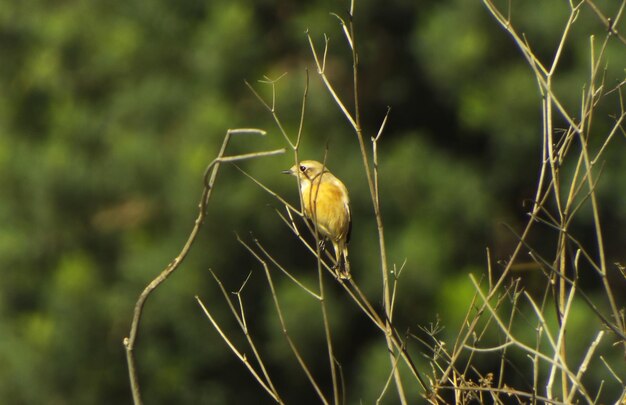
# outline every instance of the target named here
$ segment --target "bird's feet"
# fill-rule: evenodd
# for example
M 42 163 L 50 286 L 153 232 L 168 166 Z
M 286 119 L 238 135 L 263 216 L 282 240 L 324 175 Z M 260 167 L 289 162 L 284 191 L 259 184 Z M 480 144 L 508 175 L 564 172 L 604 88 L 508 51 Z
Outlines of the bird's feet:
M 325 250 L 326 240 L 324 239 L 320 239 L 318 243 L 319 250 L 321 251 Z
M 338 279 L 345 280 L 349 280 L 351 279 L 351 275 L 348 269 L 347 269 L 343 266 L 338 265 L 340 264 L 335 264 L 332 268 L 334 271 L 337 278 Z

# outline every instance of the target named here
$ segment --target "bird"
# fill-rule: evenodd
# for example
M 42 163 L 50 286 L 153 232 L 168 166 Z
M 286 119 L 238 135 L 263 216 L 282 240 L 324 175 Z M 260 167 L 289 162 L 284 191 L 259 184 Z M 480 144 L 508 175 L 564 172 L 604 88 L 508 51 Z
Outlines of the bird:
M 314 160 L 303 160 L 289 169 L 282 172 L 299 178 L 300 191 L 305 215 L 312 223 L 322 237 L 331 241 L 334 249 L 336 263 L 334 267 L 341 279 L 351 279 L 350 266 L 348 260 L 348 250 L 347 246 L 350 239 L 351 229 L 351 214 L 347 187 L 327 169 L 326 165 Z

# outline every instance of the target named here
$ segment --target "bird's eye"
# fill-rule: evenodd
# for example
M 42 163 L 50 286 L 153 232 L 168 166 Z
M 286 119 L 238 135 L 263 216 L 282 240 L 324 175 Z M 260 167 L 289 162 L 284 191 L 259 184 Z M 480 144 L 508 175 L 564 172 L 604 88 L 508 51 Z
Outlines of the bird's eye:
M 300 171 L 305 172 L 307 170 L 306 166 L 302 165 L 300 167 Z

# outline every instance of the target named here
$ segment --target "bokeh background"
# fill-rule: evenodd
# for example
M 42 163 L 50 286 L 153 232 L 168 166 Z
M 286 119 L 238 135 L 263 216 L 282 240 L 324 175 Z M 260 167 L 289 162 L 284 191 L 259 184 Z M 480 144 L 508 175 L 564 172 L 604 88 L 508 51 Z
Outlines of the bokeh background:
M 327 147 L 327 165 L 350 189 L 354 217 L 351 259 L 354 275 L 372 302 L 380 304 L 381 287 L 375 223 L 356 138 L 317 77 L 305 34 L 307 30 L 321 50 L 324 32 L 330 37 L 327 73 L 351 105 L 351 59 L 339 22 L 330 12 L 345 16 L 349 5 L 346 1 L 220 0 L 1 1 L 0 7 L 0 402 L 8 404 L 106 404 L 131 402 L 122 338 L 128 334 L 134 304 L 141 290 L 177 255 L 194 223 L 204 168 L 214 158 L 227 128 L 256 127 L 267 130 L 267 137 L 242 136 L 233 140 L 229 153 L 238 154 L 287 146 L 269 115 L 243 82 L 247 80 L 266 98 L 272 89 L 258 80 L 276 78 L 277 110 L 290 136 L 296 133 L 307 68 L 310 80 L 301 157 L 322 160 Z M 361 106 L 366 138 L 375 134 L 388 106 L 393 108 L 380 147 L 381 192 L 390 265 L 406 262 L 398 294 L 397 323 L 413 331 L 438 319 L 445 328 L 440 337 L 452 342 L 474 292 L 467 274 L 485 275 L 488 246 L 497 272 L 517 242 L 505 225 L 519 231 L 525 222 L 541 162 L 541 100 L 536 81 L 515 45 L 477 0 L 358 1 L 355 19 L 360 61 Z M 231 166 L 222 167 L 204 228 L 185 263 L 148 299 L 135 352 L 145 403 L 231 404 L 272 403 L 222 343 L 193 298 L 199 295 L 238 344 L 243 342 L 209 272 L 210 268 L 234 292 L 252 271 L 243 294 L 250 326 L 288 403 L 318 403 L 284 342 L 262 269 L 236 241 L 235 233 L 247 241 L 256 238 L 283 264 L 308 285 L 316 286 L 316 263 L 274 213 L 282 205 Z M 331 321 L 338 358 L 346 378 L 348 403 L 373 403 L 385 383 L 389 365 L 383 339 L 339 288 L 330 286 Z M 610 145 L 598 188 L 608 263 L 626 263 L 626 139 L 622 131 Z M 290 331 L 321 383 L 329 383 L 319 304 L 276 273 L 277 292 L 282 301 Z M 589 35 L 604 39 L 606 29 L 588 6 L 575 25 L 554 81 L 566 106 L 576 111 L 589 66 Z M 513 2 L 512 21 L 547 62 L 552 58 L 569 12 L 567 1 Z M 242 163 L 242 168 L 297 205 L 296 181 L 279 173 L 294 164 L 291 154 Z M 605 83 L 611 88 L 624 80 L 626 45 L 610 40 Z M 587 208 L 571 229 L 584 244 L 594 247 L 592 218 Z M 538 227 L 530 241 L 539 251 L 550 252 L 557 238 L 554 230 Z M 583 305 L 570 332 L 587 345 L 586 327 L 597 321 Z M 528 291 L 545 289 L 543 275 L 531 271 L 518 273 Z M 602 116 L 619 111 L 617 92 L 597 112 Z M 595 278 L 589 277 L 585 292 L 604 304 Z M 619 1 L 595 1 L 608 16 L 616 13 Z M 619 373 L 625 368 L 618 349 L 606 356 Z M 603 118 L 596 128 L 600 140 L 610 128 Z M 613 267 L 616 292 L 625 288 Z M 604 391 L 614 394 L 622 389 L 609 382 Z M 522 323 L 532 337 L 535 322 Z M 598 382 L 607 371 L 597 364 Z M 626 31 L 623 17 L 618 31 Z

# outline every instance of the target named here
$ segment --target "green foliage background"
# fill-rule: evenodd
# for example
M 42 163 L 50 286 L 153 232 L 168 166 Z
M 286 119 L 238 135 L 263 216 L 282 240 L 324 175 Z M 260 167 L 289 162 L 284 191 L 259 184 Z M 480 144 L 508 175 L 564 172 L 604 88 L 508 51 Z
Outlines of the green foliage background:
M 356 140 L 316 75 L 304 30 L 321 46 L 324 32 L 330 36 L 329 75 L 349 101 L 352 71 L 349 52 L 334 12 L 344 16 L 348 3 L 324 0 L 304 3 L 266 0 L 41 1 L 0 2 L 0 312 L 0 402 L 16 404 L 125 403 L 131 402 L 122 338 L 127 336 L 134 304 L 141 289 L 177 255 L 194 222 L 204 168 L 215 155 L 227 128 L 258 127 L 269 131 L 264 139 L 243 136 L 234 140 L 231 154 L 286 146 L 270 117 L 243 83 L 245 78 L 267 98 L 271 89 L 256 80 L 286 74 L 277 84 L 277 110 L 292 135 L 297 128 L 306 67 L 310 73 L 310 90 L 301 157 L 321 160 L 328 144 L 328 166 L 349 186 L 355 218 L 350 256 L 355 277 L 375 304 L 381 301 L 375 224 Z M 487 245 L 496 261 L 506 260 L 517 240 L 502 224 L 520 229 L 532 197 L 541 157 L 541 99 L 531 73 L 511 40 L 477 0 L 358 2 L 355 19 L 361 67 L 361 95 L 366 136 L 374 135 L 389 105 L 393 109 L 380 147 L 382 198 L 390 262 L 399 266 L 406 260 L 398 296 L 398 323 L 412 331 L 441 317 L 444 339 L 453 339 L 473 293 L 466 274 L 484 274 Z M 250 241 L 250 232 L 287 267 L 311 286 L 316 286 L 316 264 L 275 214 L 279 204 L 236 170 L 227 166 L 220 174 L 205 226 L 186 263 L 147 301 L 136 352 L 145 403 L 267 403 L 271 402 L 224 346 L 192 298 L 198 294 L 226 325 L 235 326 L 207 269 L 211 268 L 235 292 L 249 273 L 253 273 L 243 293 L 250 325 L 288 402 L 317 403 L 283 340 L 260 266 L 236 243 L 235 232 Z M 372 403 L 381 391 L 389 369 L 382 338 L 339 289 L 330 288 L 331 321 L 351 403 Z M 621 133 L 610 146 L 599 188 L 608 262 L 626 262 L 626 141 Z M 323 384 L 329 384 L 319 305 L 285 279 L 275 277 L 292 334 Z M 604 27 L 589 9 L 583 9 L 555 80 L 568 107 L 575 109 L 588 74 L 589 34 L 604 38 Z M 549 62 L 555 50 L 568 14 L 567 2 L 513 2 L 513 21 Z M 243 164 L 243 168 L 296 204 L 296 183 L 278 173 L 293 164 L 289 154 Z M 625 78 L 626 48 L 615 41 L 609 44 L 606 83 L 612 87 Z M 570 334 L 581 336 L 582 350 L 591 338 L 583 332 L 598 321 L 582 307 Z M 582 241 L 592 245 L 591 216 L 586 211 L 573 228 Z M 557 235 L 546 228 L 531 237 L 538 250 L 549 253 Z M 522 272 L 523 282 L 531 291 L 545 288 L 540 276 Z M 618 2 L 597 2 L 609 15 L 617 11 Z M 616 94 L 597 114 L 615 113 Z M 592 279 L 585 287 L 592 296 L 601 293 Z M 534 322 L 520 323 L 533 337 Z M 621 389 L 608 383 L 604 392 Z

